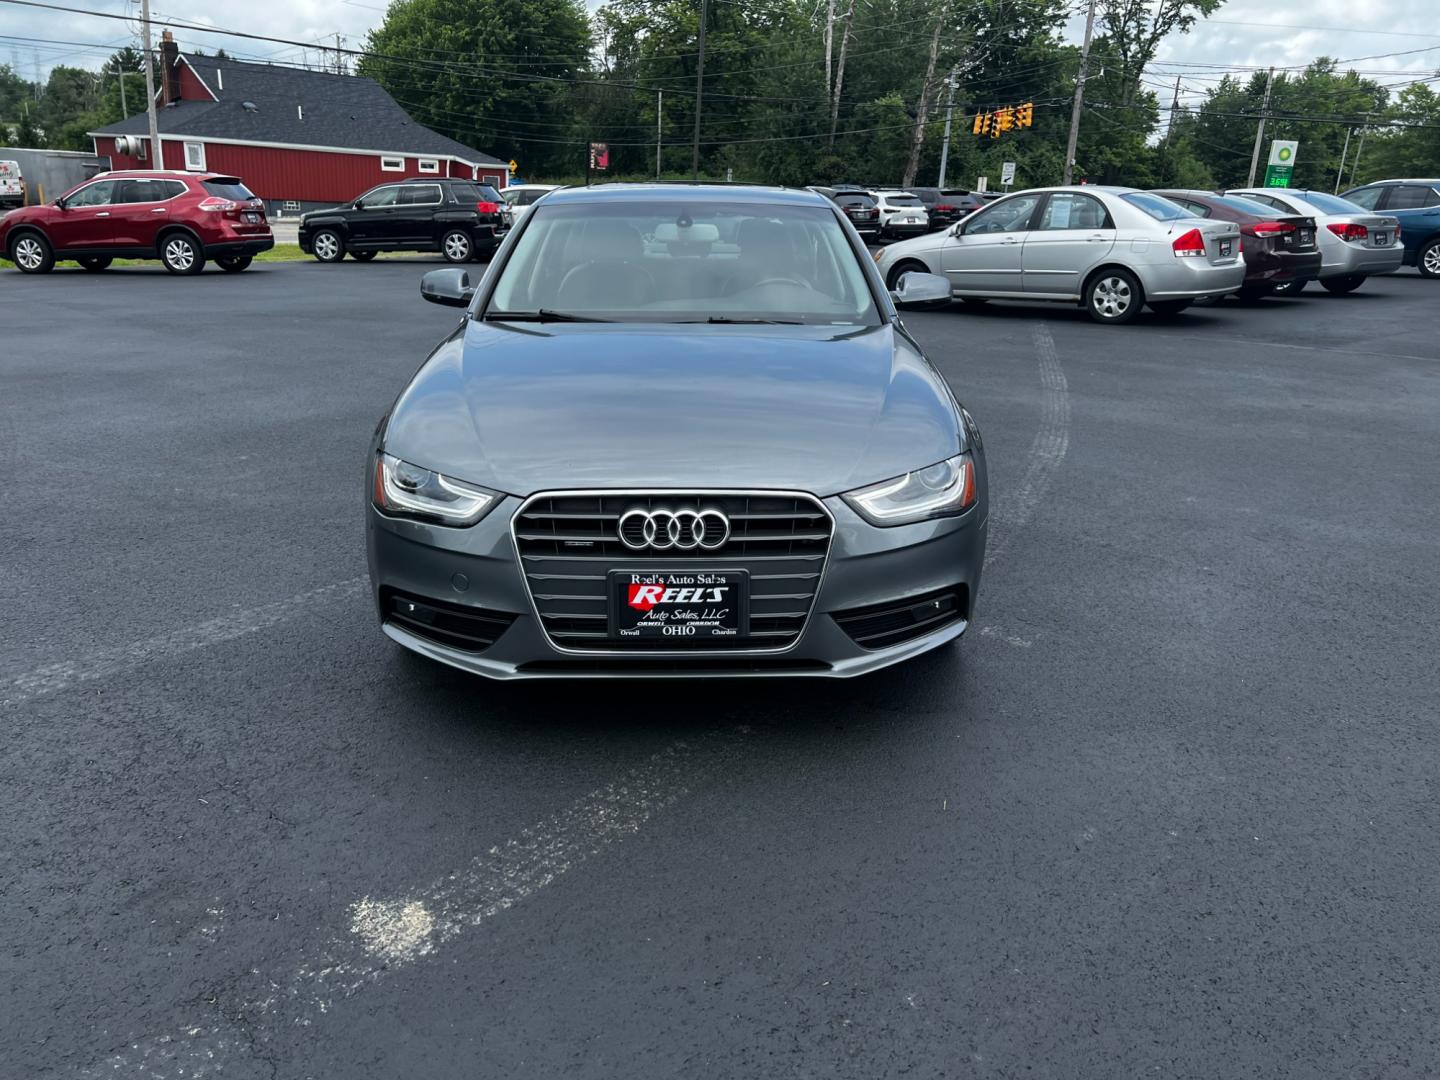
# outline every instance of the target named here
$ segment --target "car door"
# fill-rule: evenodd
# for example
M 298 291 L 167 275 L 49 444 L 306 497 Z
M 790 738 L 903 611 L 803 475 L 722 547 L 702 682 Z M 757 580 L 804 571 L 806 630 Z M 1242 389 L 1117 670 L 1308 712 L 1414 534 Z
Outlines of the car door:
M 1422 242 L 1427 242 L 1440 228 L 1440 193 L 1428 185 L 1407 183 L 1389 186 L 1386 190 L 1381 209 L 1384 213 L 1394 217 L 1400 221 L 1402 242 L 1409 251 L 1407 258 L 1413 261 L 1415 254 Z
M 47 234 L 58 256 L 64 251 L 109 249 L 114 246 L 115 232 L 111 221 L 113 210 L 112 200 L 119 180 L 98 180 L 77 190 L 66 197 L 47 225 Z
M 438 244 L 436 215 L 442 208 L 445 196 L 440 184 L 432 183 L 412 183 L 401 186 L 397 199 L 397 208 L 392 219 L 391 240 L 398 246 L 411 247 Z
M 1041 193 L 1025 193 L 1002 199 L 973 215 L 946 236 L 941 252 L 941 268 L 957 294 L 975 294 L 1022 293 L 1022 247 L 1035 211 L 1041 200 Z
M 361 246 L 387 246 L 394 228 L 392 218 L 397 213 L 396 202 L 400 188 L 398 184 L 380 185 L 357 200 L 354 209 L 345 213 L 349 243 Z
M 1090 195 L 1068 192 L 1056 192 L 1048 196 L 1037 220 L 1023 240 L 1021 288 L 1027 293 L 1064 298 L 1078 297 L 1087 272 L 1109 254 L 1115 243 L 1116 229 L 1113 219 L 1100 200 Z
M 118 181 L 112 204 L 112 224 L 115 232 L 114 241 L 116 247 L 153 251 L 156 246 L 159 230 L 170 219 L 170 200 L 185 190 L 182 182 L 157 178 L 132 178 Z

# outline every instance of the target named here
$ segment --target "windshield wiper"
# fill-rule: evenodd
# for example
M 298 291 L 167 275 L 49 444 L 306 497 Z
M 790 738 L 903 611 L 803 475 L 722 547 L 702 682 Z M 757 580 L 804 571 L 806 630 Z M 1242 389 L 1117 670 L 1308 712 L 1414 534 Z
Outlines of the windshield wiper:
M 712 324 L 754 325 L 804 325 L 804 320 L 764 318 L 739 318 L 711 315 L 704 322 Z M 699 320 L 687 320 L 693 322 Z
M 542 308 L 535 311 L 487 311 L 484 315 L 485 321 L 521 321 L 544 322 L 609 322 L 613 320 Z

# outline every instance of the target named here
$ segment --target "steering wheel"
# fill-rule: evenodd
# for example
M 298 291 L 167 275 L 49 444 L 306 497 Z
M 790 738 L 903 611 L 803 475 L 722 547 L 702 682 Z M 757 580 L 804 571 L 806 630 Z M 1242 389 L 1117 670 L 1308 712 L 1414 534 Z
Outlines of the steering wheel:
M 784 277 L 775 277 L 762 280 L 749 287 L 751 290 L 757 289 L 771 285 L 790 285 L 807 289 L 811 286 L 792 278 Z

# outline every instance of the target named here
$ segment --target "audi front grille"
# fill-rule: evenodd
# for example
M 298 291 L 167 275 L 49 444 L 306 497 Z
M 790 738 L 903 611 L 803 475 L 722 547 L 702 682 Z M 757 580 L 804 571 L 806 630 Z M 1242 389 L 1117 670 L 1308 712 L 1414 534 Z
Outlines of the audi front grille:
M 833 530 L 832 518 L 818 499 L 804 493 L 732 492 L 548 492 L 530 497 L 511 520 L 514 540 L 537 616 L 550 642 L 563 650 L 612 653 L 781 651 L 796 643 L 807 623 L 826 563 Z M 750 580 L 750 629 L 748 638 L 688 641 L 613 639 L 608 634 L 607 583 L 610 570 L 746 570 Z M 717 549 L 671 547 L 636 551 L 620 539 L 620 519 L 636 508 L 643 511 L 720 511 L 729 521 L 729 535 Z

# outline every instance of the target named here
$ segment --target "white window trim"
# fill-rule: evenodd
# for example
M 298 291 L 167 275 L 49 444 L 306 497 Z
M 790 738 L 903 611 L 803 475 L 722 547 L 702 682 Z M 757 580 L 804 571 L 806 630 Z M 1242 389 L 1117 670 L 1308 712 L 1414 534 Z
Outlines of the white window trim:
M 202 172 L 207 171 L 206 164 L 205 147 L 203 142 L 196 142 L 188 141 L 183 144 L 185 167 L 187 171 L 193 171 Z M 192 161 L 192 151 L 198 152 L 198 164 Z
M 405 158 L 397 156 L 380 156 L 380 165 L 381 171 L 396 172 L 405 172 Z
M 438 159 L 426 159 L 422 158 L 418 160 L 418 171 L 423 174 L 438 174 L 440 171 L 440 163 Z

